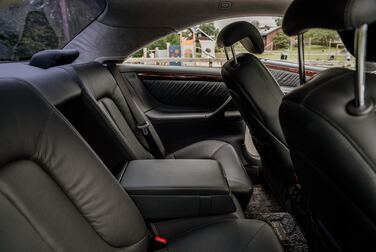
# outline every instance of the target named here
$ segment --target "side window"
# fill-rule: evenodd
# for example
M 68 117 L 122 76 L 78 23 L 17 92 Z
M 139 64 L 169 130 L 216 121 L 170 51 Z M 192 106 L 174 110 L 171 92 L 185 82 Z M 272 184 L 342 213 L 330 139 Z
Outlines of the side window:
M 203 24 L 172 34 L 152 43 L 146 47 L 133 54 L 131 57 L 126 60 L 126 63 L 162 65 L 185 66 L 220 67 L 224 62 L 223 56 L 216 46 L 216 38 L 219 32 L 218 28 L 214 22 Z
M 36 52 L 47 49 L 54 49 L 61 48 L 73 38 L 92 21 L 104 10 L 106 1 L 104 0 L 61 0 L 57 1 L 13 0 L 0 0 L 0 61 L 12 61 L 27 60 Z
M 270 64 L 282 65 L 297 64 L 298 58 L 297 38 L 285 35 L 282 30 L 282 18 L 278 17 L 245 17 L 220 20 L 195 26 L 175 34 L 170 35 L 153 43 L 134 54 L 126 60 L 126 63 L 183 66 L 212 67 L 220 67 L 227 61 L 223 49 L 216 48 L 216 38 L 221 29 L 232 22 L 240 21 L 248 21 L 258 28 L 263 38 L 265 46 L 264 53 L 257 56 Z M 305 54 L 306 64 L 308 68 L 350 67 L 354 67 L 354 59 L 346 50 L 337 32 L 328 30 L 318 29 L 312 29 L 305 34 Z M 235 48 L 238 53 L 245 52 L 244 48 L 240 44 L 236 44 Z

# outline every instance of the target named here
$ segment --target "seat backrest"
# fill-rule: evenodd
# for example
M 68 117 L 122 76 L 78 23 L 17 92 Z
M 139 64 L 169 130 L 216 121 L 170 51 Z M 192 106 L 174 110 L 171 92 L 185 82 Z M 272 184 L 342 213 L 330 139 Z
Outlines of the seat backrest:
M 262 62 L 255 56 L 249 53 L 245 53 L 239 55 L 225 63 L 222 69 L 222 76 L 231 94 L 250 130 L 256 147 L 261 157 L 263 168 L 263 173 L 267 182 L 282 202 L 285 202 L 288 197 L 288 189 L 293 172 L 292 162 L 290 158 L 289 151 L 280 124 L 278 115 L 279 107 L 284 95 L 275 79 Z M 230 47 L 239 40 L 251 52 L 262 53 L 264 49 L 263 42 L 260 34 L 256 28 L 249 23 L 242 22 L 234 23 L 223 29 L 219 36 L 218 44 L 224 47 Z M 244 41 L 248 38 L 248 42 Z M 254 46 L 250 46 L 253 42 Z M 258 48 L 257 52 L 254 48 Z
M 7 251 L 147 251 L 148 241 L 146 226 L 138 210 L 130 198 L 108 171 L 104 165 L 68 122 L 29 84 L 21 80 L 9 79 L 0 79 L 0 115 L 2 119 L 0 126 L 0 229 L 0 251 Z
M 376 74 L 365 74 L 366 104 L 355 111 L 354 100 L 356 87 L 363 86 L 363 82 L 356 77 L 365 73 L 360 69 L 354 70 L 334 68 L 322 72 L 302 86 L 287 95 L 282 102 L 280 110 L 280 117 L 282 128 L 290 148 L 292 158 L 303 189 L 308 200 L 319 240 L 331 251 L 367 251 L 373 248 L 376 235 L 376 136 L 374 132 L 376 128 L 376 117 L 374 103 L 376 99 Z M 332 1 L 332 4 L 327 6 L 322 14 L 305 19 L 303 13 L 312 13 L 317 6 L 317 1 L 295 0 L 289 8 L 285 16 L 284 30 L 287 34 L 296 35 L 310 28 L 334 28 L 340 30 L 358 30 L 370 21 L 375 22 L 376 2 L 372 0 L 356 1 Z M 369 33 L 375 35 L 376 29 L 370 26 Z M 362 43 L 358 43 L 357 49 L 364 50 Z M 376 62 L 376 57 L 373 55 L 367 58 Z M 359 38 L 364 38 L 364 32 L 359 32 Z M 364 63 L 363 58 L 359 57 L 356 61 Z M 368 43 L 368 47 L 373 48 L 376 44 Z M 350 40 L 354 41 L 354 33 Z
M 93 62 L 94 63 L 79 64 L 73 65 L 74 72 L 78 75 L 79 81 L 83 89 L 84 96 L 95 111 L 102 123 L 106 123 L 108 130 L 114 133 L 129 156 L 133 159 L 148 159 L 153 158 L 146 140 L 142 133 L 137 127 L 136 121 L 133 116 L 118 84 L 112 75 L 106 67 L 99 63 Z M 154 132 L 157 137 L 157 133 L 149 120 L 145 118 L 150 124 L 149 130 Z
M 343 69 L 331 69 L 320 74 L 311 81 L 286 96 L 282 103 L 280 112 L 281 122 L 290 147 L 291 155 L 306 196 L 309 201 L 320 232 L 329 237 L 344 251 L 366 251 L 367 246 L 373 246 L 373 238 L 376 234 L 376 137 L 374 133 L 376 126 L 376 116 L 374 112 L 361 117 L 350 115 L 346 110 L 346 106 L 354 97 L 354 87 L 355 71 Z M 367 95 L 376 101 L 376 78 L 375 74 L 368 74 L 367 79 Z

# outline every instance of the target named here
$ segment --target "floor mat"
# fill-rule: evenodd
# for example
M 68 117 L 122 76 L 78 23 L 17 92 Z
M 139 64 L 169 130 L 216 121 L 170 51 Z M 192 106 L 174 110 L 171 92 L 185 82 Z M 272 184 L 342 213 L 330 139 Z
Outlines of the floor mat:
M 266 189 L 262 186 L 258 185 L 254 189 L 253 195 L 247 208 L 245 212 L 246 217 L 250 219 L 256 219 L 264 221 L 268 223 L 272 226 L 280 240 L 283 247 L 286 252 L 309 252 L 307 242 L 301 229 L 292 215 L 284 211 L 277 201 L 274 198 L 271 192 Z

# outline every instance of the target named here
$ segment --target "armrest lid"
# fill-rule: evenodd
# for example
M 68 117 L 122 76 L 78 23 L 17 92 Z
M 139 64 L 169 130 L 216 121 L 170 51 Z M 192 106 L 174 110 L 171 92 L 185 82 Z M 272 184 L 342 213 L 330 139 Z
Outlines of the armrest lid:
M 222 195 L 229 194 L 229 188 L 221 167 L 217 161 L 211 160 L 178 160 L 173 159 L 169 160 L 136 160 L 129 163 L 122 179 L 121 183 L 130 195 Z

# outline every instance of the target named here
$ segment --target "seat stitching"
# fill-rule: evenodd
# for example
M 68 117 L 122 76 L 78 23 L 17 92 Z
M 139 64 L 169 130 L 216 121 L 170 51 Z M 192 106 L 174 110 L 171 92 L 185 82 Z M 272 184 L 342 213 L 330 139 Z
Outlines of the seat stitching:
M 306 102 L 309 97 L 320 89 L 324 87 L 329 83 L 332 81 L 334 81 L 346 75 L 346 74 L 353 73 L 348 71 L 343 71 L 343 72 L 337 75 L 333 78 L 330 78 L 321 83 L 320 84 L 317 88 L 312 89 L 308 91 L 306 95 L 305 94 L 302 100 L 302 103 L 305 104 L 306 104 Z M 316 81 L 317 78 L 313 78 L 311 82 L 308 82 L 304 85 L 306 85 L 315 81 Z M 317 74 L 316 77 L 318 76 Z M 334 67 L 333 69 L 335 69 Z M 341 70 L 343 70 L 342 68 Z
M 210 157 L 212 159 L 216 159 L 214 158 L 215 154 L 216 154 L 226 145 L 228 144 L 226 143 L 221 143 L 223 144 L 219 146 L 214 152 L 215 153 L 212 153 Z
M 18 211 L 25 219 L 30 225 L 32 228 L 41 239 L 52 251 L 56 251 L 44 238 L 42 235 L 32 222 L 17 205 L 13 200 L 9 197 L 4 192 L 0 191 L 0 194 L 4 196 Z
M 86 97 L 85 101 L 86 101 L 90 104 L 89 106 L 89 110 L 94 110 L 94 115 L 100 122 L 104 124 L 104 127 L 108 127 L 112 133 L 110 136 L 120 147 L 123 151 L 128 154 L 129 153 L 125 146 L 123 138 L 120 136 L 118 131 L 105 115 L 102 111 L 102 110 L 98 105 L 99 101 L 98 101 L 93 98 L 84 90 L 83 91 L 85 92 L 82 92 L 84 96 L 85 97 Z
M 210 223 L 207 223 L 196 226 L 189 229 L 185 231 L 176 237 L 171 240 L 174 240 L 179 239 L 197 230 L 205 228 L 209 226 L 212 226 L 219 225 L 219 224 L 232 222 L 235 220 L 231 219 L 227 219 L 229 220 L 216 220 Z
M 264 229 L 267 224 L 265 222 L 254 235 L 250 239 L 244 247 L 240 249 L 240 252 L 244 250 L 244 249 L 249 247 L 262 230 Z
M 54 114 L 57 118 L 63 122 L 66 127 L 70 130 L 72 134 L 80 140 L 82 145 L 84 145 L 88 150 L 88 154 L 94 156 L 97 162 L 101 165 L 104 170 L 113 180 L 116 185 L 120 186 L 116 180 L 109 171 L 105 165 L 88 144 L 78 132 L 64 116 L 58 111 L 56 107 L 51 104 L 36 88 L 28 82 L 22 79 L 16 78 L 9 78 L 9 80 L 16 80 L 23 86 L 35 94 L 44 104 L 44 105 L 50 109 L 50 116 Z M 64 189 L 53 174 L 48 172 L 48 169 L 45 168 L 43 164 L 39 164 L 42 168 L 52 179 L 62 191 L 71 202 L 72 204 L 86 221 L 94 231 L 105 243 L 114 248 L 123 248 L 121 247 L 117 247 L 113 246 L 102 237 L 88 220 L 79 207 L 76 205 L 74 200 L 70 196 Z M 122 246 L 125 247 L 130 247 L 128 246 Z
M 249 184 L 247 183 L 243 183 L 245 182 L 240 179 L 234 178 L 228 178 L 227 175 L 226 171 L 223 167 L 222 169 L 226 176 L 224 177 L 226 177 L 228 181 L 232 181 L 237 182 L 245 186 L 249 186 Z M 216 160 L 213 156 L 217 153 L 222 149 L 227 146 L 228 143 L 223 143 L 213 154 L 211 157 L 212 159 Z M 245 175 L 247 175 L 246 171 L 244 167 L 241 163 L 242 162 L 239 162 L 240 166 L 240 168 L 244 171 Z M 218 163 L 220 164 L 219 160 Z M 236 158 L 238 158 L 237 156 Z

